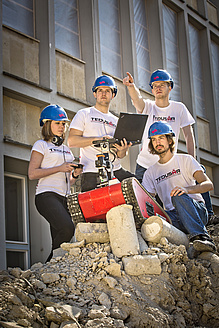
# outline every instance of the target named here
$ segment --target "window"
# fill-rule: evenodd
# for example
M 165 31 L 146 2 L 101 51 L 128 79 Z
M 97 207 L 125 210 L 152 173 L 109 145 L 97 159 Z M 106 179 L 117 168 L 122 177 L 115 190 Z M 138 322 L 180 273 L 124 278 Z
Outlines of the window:
M 3 0 L 2 2 L 3 24 L 4 24 L 32 37 L 34 37 L 34 25 L 33 4 L 33 0 Z
M 180 79 L 180 75 L 178 51 L 178 47 L 177 24 L 177 16 L 176 12 L 175 12 L 167 6 L 163 4 L 163 15 L 164 37 L 165 44 L 166 62 L 166 68 L 167 70 L 171 75 L 174 81 L 174 87 L 170 94 L 170 98 L 179 101 L 181 100 Z
M 9 173 L 5 173 L 5 216 L 6 238 L 7 262 L 7 266 L 15 266 L 19 265 L 23 269 L 27 268 L 29 263 L 29 241 L 28 220 L 27 197 L 27 186 L 26 177 L 20 175 Z
M 148 31 L 146 17 L 145 0 L 133 0 L 134 12 L 135 31 L 136 47 L 137 64 L 138 72 L 138 86 L 146 90 L 147 91 L 151 92 L 151 89 L 149 85 L 150 78 L 151 72 L 150 67 L 149 46 L 148 35 Z
M 196 28 L 190 23 L 189 26 L 189 36 L 191 53 L 192 69 L 193 80 L 193 84 L 195 99 L 196 115 L 198 115 L 201 117 L 205 118 L 206 115 L 205 110 L 204 90 L 203 85 L 203 77 L 201 59 L 201 54 L 199 34 L 199 30 Z
M 78 12 L 78 4 L 77 0 L 54 0 L 55 10 L 55 44 L 56 48 L 63 51 L 68 54 L 80 59 L 81 58 L 80 49 L 79 25 Z
M 216 100 L 216 108 L 219 108 L 219 73 L 218 75 L 219 67 L 219 45 L 213 41 L 211 41 L 211 52 L 212 56 L 213 74 L 214 86 L 215 90 Z
M 121 53 L 120 30 L 119 9 L 118 0 L 99 0 L 98 4 L 99 10 L 99 21 L 100 37 L 101 57 L 102 71 L 106 72 L 110 74 L 121 78 Z

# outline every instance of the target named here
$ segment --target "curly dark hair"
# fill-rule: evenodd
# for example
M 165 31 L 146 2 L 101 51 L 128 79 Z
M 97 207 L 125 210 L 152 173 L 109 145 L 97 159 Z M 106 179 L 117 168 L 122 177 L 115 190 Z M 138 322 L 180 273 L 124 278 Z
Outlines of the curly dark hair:
M 41 133 L 44 141 L 51 141 L 53 139 L 54 135 L 52 132 L 51 127 L 51 122 L 53 121 L 49 120 L 45 122 L 42 128 L 42 129 Z M 62 136 L 63 139 L 65 139 L 65 131 Z
M 172 135 L 171 134 L 167 134 L 166 137 L 169 143 L 169 145 L 171 153 L 173 153 L 175 148 L 175 141 Z M 152 154 L 156 154 L 156 150 L 154 148 L 152 143 L 152 139 L 150 139 L 148 146 L 149 152 Z

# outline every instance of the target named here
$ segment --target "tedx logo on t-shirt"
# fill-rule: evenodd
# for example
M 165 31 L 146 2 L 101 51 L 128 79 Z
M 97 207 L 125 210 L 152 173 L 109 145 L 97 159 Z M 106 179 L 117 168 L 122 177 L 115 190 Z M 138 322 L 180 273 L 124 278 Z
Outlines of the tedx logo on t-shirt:
M 108 121 L 105 119 L 97 117 L 91 117 L 91 122 L 96 123 L 100 123 L 108 125 L 116 128 L 116 124 L 112 123 L 114 122 Z
M 58 152 L 66 154 L 71 154 L 69 150 L 65 150 L 54 148 L 50 148 L 50 150 L 49 148 L 50 152 Z
M 157 183 L 157 184 L 169 178 L 174 176 L 179 175 L 181 174 L 180 169 L 173 169 L 173 170 L 167 173 L 162 175 L 159 177 L 155 179 Z

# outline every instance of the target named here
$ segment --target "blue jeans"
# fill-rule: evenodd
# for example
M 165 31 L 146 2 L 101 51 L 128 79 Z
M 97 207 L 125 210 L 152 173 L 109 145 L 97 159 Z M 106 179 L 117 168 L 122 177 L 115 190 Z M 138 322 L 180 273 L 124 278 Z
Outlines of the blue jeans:
M 208 216 L 210 216 L 214 215 L 214 214 L 213 210 L 210 196 L 210 192 L 206 192 L 201 194 L 203 198 L 208 212 Z M 202 165 L 201 164 L 202 169 L 203 167 L 204 173 L 206 173 L 206 170 L 204 166 Z
M 175 209 L 166 212 L 170 217 L 174 226 L 185 233 L 190 235 L 190 239 L 196 236 L 200 235 L 204 235 L 209 236 L 205 227 L 207 223 L 208 219 L 208 215 L 207 210 L 203 202 L 198 202 L 196 201 L 186 194 L 182 194 L 181 196 L 172 196 L 171 199 Z

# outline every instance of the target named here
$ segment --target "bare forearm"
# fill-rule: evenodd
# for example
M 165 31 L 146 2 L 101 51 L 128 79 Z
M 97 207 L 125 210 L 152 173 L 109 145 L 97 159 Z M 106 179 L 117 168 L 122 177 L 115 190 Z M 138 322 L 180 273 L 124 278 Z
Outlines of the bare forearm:
M 182 130 L 183 130 L 183 132 L 186 143 L 187 150 L 188 154 L 189 154 L 195 158 L 196 157 L 195 140 L 192 126 L 191 125 L 187 125 L 189 126 L 185 126 Z
M 191 139 L 187 139 L 186 146 L 187 146 L 187 150 L 188 154 L 189 154 L 195 158 L 196 156 L 196 152 L 194 138 L 189 138 Z
M 145 104 L 138 88 L 137 88 L 134 83 L 132 86 L 128 86 L 127 88 L 133 104 L 137 111 L 137 112 L 142 113 L 145 106 Z
M 31 171 L 31 167 L 28 174 L 30 180 L 37 180 L 48 176 L 56 173 L 60 172 L 60 166 L 54 166 L 56 167 L 46 168 L 39 168 L 32 170 Z
M 213 189 L 213 185 L 211 181 L 210 180 L 208 181 L 204 181 L 199 184 L 191 186 L 185 188 L 188 194 L 204 193 L 209 191 Z
M 81 148 L 89 146 L 91 146 L 93 141 L 99 139 L 96 137 L 91 137 L 75 136 L 69 136 L 68 141 L 68 146 L 71 148 Z M 103 138 L 98 138 L 101 139 Z

